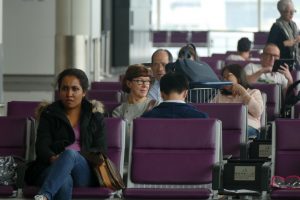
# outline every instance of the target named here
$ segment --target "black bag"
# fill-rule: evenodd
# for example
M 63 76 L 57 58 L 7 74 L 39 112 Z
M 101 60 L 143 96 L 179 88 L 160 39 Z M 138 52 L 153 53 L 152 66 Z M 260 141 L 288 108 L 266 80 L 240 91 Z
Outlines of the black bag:
M 300 82 L 300 80 L 298 80 L 288 87 L 284 101 L 284 103 L 281 110 L 281 117 L 286 118 L 291 118 L 291 109 L 300 99 L 300 90 L 297 95 L 296 93 L 295 95 L 295 90 Z
M 166 65 L 166 72 L 170 72 L 171 71 L 181 73 L 185 75 L 190 82 L 220 82 L 219 78 L 218 77 L 212 69 L 207 63 L 200 61 L 195 61 L 188 59 L 179 59 L 174 63 L 170 63 Z

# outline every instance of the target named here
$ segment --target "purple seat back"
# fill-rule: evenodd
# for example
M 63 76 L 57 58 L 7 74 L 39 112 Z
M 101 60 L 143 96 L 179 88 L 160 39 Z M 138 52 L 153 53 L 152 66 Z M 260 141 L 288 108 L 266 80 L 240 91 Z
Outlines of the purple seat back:
M 121 101 L 121 93 L 120 91 L 112 90 L 89 90 L 87 94 L 88 98 L 88 99 L 92 100 L 94 99 L 100 101 L 109 102 L 113 102 L 120 103 Z
M 197 46 L 204 47 L 208 46 L 208 31 L 192 31 L 191 33 L 191 37 L 190 42 L 196 45 Z
M 281 102 L 281 86 L 277 84 L 260 83 L 256 83 L 252 85 L 254 88 L 258 89 L 262 92 L 264 92 L 267 96 L 266 108 L 267 116 L 267 121 L 274 121 L 275 119 L 276 118 L 280 116 Z
M 180 44 L 178 45 L 182 46 L 187 43 L 188 43 L 188 31 L 172 31 L 171 34 L 170 38 L 170 42 L 172 45 L 173 47 L 175 43 L 175 47 L 176 46 L 177 46 L 176 44 Z
M 200 104 L 191 104 L 199 110 L 207 113 L 210 118 L 216 118 L 222 121 L 222 137 L 223 151 L 223 155 L 231 155 L 236 158 L 241 157 L 241 153 L 240 148 L 241 148 L 241 144 L 245 144 L 247 140 L 247 135 L 246 131 L 247 125 L 247 108 L 243 104 L 235 103 L 202 103 L 204 104 L 198 103 Z
M 166 31 L 154 31 L 152 32 L 153 42 L 154 46 L 156 46 L 156 44 L 160 44 L 162 43 L 166 44 L 168 41 L 168 32 Z
M 104 109 L 107 117 L 111 117 L 112 115 L 113 110 L 120 105 L 120 103 L 114 102 L 103 102 L 104 104 Z
M 13 155 L 21 157 L 25 159 L 26 157 L 26 142 L 27 126 L 27 122 L 26 118 L 14 117 L 0 117 L 0 139 L 1 137 L 0 144 L 0 155 L 5 156 L 9 155 Z
M 38 106 L 41 103 L 38 101 L 11 101 L 7 103 L 7 116 L 25 117 L 35 117 L 35 111 Z
M 139 184 L 188 184 L 207 184 L 212 182 L 212 168 L 214 163 L 219 162 L 221 158 L 220 151 L 221 142 L 220 135 L 221 123 L 215 119 L 160 119 L 140 118 L 134 120 L 133 125 L 132 145 L 131 145 L 129 161 L 128 183 L 127 187 L 132 188 Z
M 254 35 L 254 42 L 253 42 L 255 50 L 256 49 L 262 49 L 265 45 L 267 42 L 269 32 L 255 32 Z
M 120 91 L 122 90 L 122 86 L 121 82 L 92 82 L 91 85 L 91 90 L 116 90 Z
M 273 148 L 274 152 L 272 152 L 272 157 L 273 161 L 272 161 L 274 168 L 272 171 L 273 175 L 284 176 L 284 177 L 292 175 L 300 175 L 300 147 L 299 143 L 300 137 L 300 119 L 290 120 L 292 119 L 277 119 L 275 122 L 275 132 L 273 132 Z
M 124 157 L 125 137 L 125 125 L 124 121 L 120 118 L 105 118 L 105 122 L 107 138 L 108 152 L 108 156 L 115 164 L 122 173 L 123 171 Z

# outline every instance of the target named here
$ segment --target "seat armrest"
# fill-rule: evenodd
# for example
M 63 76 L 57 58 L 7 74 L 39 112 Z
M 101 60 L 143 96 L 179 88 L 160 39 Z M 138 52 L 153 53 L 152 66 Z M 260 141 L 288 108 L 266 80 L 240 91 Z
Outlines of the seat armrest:
M 227 154 L 229 155 L 223 155 L 223 160 L 228 160 L 232 158 L 232 154 Z
M 223 163 L 219 162 L 218 162 L 213 165 L 212 178 L 212 189 L 215 190 L 219 190 L 219 189 L 221 186 L 222 182 L 221 177 L 223 177 Z
M 247 143 L 241 143 L 240 146 L 240 159 L 247 160 L 249 158 L 248 154 L 248 150 L 251 142 L 253 141 L 249 140 L 248 141 Z
M 272 163 L 270 162 L 265 162 L 262 166 L 262 172 L 261 181 L 261 185 L 262 191 L 266 191 L 269 192 L 270 190 L 270 185 L 269 187 L 271 176 L 271 167 Z
M 24 187 L 25 182 L 24 177 L 25 179 L 25 172 L 27 168 L 27 164 L 29 163 L 25 162 L 22 162 L 20 163 L 19 163 L 16 169 L 17 171 L 17 176 L 16 185 L 18 189 L 20 189 Z

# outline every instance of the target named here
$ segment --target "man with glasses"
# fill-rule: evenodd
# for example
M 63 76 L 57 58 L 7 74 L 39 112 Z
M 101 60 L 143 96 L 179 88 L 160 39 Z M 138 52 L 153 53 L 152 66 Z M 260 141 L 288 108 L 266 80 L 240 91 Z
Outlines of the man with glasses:
M 154 99 L 159 102 L 163 101 L 162 100 L 160 93 L 160 87 L 159 82 L 162 76 L 165 75 L 166 71 L 165 70 L 165 65 L 173 61 L 172 55 L 168 50 L 164 49 L 158 49 L 152 54 L 151 63 L 151 68 L 153 75 L 154 81 L 149 91 L 148 96 L 150 99 Z
M 280 16 L 272 26 L 269 34 L 267 42 L 276 44 L 279 48 L 281 53 L 280 58 L 289 59 L 295 59 L 297 66 L 295 67 L 299 66 L 300 62 L 299 53 L 299 44 L 300 40 L 299 31 L 296 23 L 292 20 L 295 12 L 296 12 L 292 0 L 279 0 L 277 4 L 277 8 L 280 14 Z
M 275 60 L 279 59 L 280 57 L 280 51 L 278 47 L 274 44 L 270 43 L 264 47 L 263 52 L 261 56 L 261 63 L 259 64 L 250 63 L 246 65 L 245 69 L 249 83 L 262 82 L 272 83 L 276 83 L 282 85 L 282 88 L 285 89 L 294 82 L 288 66 L 287 64 L 284 64 L 284 66 L 280 66 L 280 69 L 276 72 L 272 72 L 272 70 Z

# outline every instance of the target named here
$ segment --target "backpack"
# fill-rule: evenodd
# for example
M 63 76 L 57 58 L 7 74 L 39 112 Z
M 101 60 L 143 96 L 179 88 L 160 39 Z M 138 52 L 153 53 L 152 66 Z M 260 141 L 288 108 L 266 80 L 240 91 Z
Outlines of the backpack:
M 176 62 L 167 64 L 166 67 L 166 71 L 169 72 L 171 71 L 181 73 L 185 75 L 190 82 L 218 82 L 220 81 L 218 77 L 212 69 L 207 63 L 200 61 L 195 61 L 188 59 L 184 58 L 186 59 L 177 59 Z
M 284 101 L 284 103 L 281 110 L 281 117 L 286 118 L 291 118 L 291 109 L 300 99 L 300 90 L 297 95 L 296 93 L 295 95 L 295 90 L 300 82 L 300 80 L 298 80 L 288 87 L 288 89 L 287 89 Z

